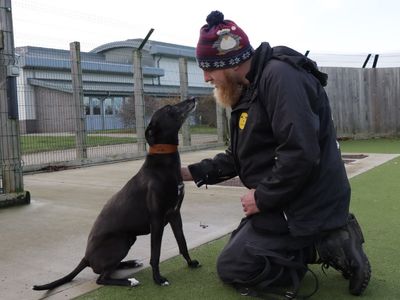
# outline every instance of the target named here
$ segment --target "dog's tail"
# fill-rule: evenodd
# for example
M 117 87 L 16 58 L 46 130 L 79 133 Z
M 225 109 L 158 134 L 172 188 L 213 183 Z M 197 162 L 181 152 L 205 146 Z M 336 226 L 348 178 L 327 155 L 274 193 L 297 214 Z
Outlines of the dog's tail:
M 65 276 L 57 280 L 47 284 L 41 285 L 36 285 L 32 286 L 33 290 L 48 290 L 53 289 L 59 286 L 71 281 L 84 269 L 89 266 L 89 265 L 88 261 L 84 258 L 83 258 L 78 265 L 72 272 Z

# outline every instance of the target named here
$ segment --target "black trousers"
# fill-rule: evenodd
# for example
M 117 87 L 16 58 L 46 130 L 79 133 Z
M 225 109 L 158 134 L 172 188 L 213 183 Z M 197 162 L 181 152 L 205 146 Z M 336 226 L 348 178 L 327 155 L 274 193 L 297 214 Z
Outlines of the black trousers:
M 251 219 L 244 218 L 239 226 L 232 234 L 229 241 L 222 251 L 217 261 L 217 271 L 219 276 L 223 282 L 230 284 L 252 287 L 263 287 L 261 288 L 288 286 L 295 284 L 294 279 L 296 275 L 299 282 L 304 276 L 307 269 L 307 263 L 310 259 L 310 254 L 313 250 L 314 237 L 293 237 L 288 233 L 260 232 L 257 228 L 252 225 Z

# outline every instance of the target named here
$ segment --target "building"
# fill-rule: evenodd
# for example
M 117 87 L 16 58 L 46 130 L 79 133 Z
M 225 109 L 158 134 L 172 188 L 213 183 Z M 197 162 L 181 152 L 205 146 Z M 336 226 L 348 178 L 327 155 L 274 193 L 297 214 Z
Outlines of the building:
M 70 51 L 64 50 L 26 46 L 16 48 L 17 63 L 20 68 L 20 74 L 17 80 L 18 101 L 20 126 L 21 133 L 63 132 L 75 130 L 75 110 L 73 106 Z M 124 41 L 113 42 L 102 45 L 88 52 L 81 52 L 81 58 L 82 76 L 87 130 L 115 129 L 124 127 L 119 114 L 121 108 L 133 95 L 133 68 L 132 64 L 133 52 L 142 43 L 143 39 L 133 39 Z M 195 55 L 195 48 L 179 45 L 153 41 L 147 41 L 142 51 L 142 69 L 145 95 L 157 98 L 180 96 L 179 58 L 187 58 L 189 95 L 194 96 L 211 95 L 211 86 L 204 82 L 203 75 L 196 62 Z

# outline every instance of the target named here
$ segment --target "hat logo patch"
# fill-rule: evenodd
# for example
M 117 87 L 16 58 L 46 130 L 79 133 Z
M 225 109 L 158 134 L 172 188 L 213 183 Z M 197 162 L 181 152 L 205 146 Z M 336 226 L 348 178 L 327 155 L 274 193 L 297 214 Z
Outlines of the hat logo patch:
M 248 113 L 246 112 L 242 112 L 239 119 L 239 127 L 242 131 L 244 129 L 247 121 L 248 115 Z
M 217 34 L 219 37 L 217 41 L 213 44 L 213 48 L 217 48 L 219 52 L 218 51 L 218 55 L 223 55 L 231 51 L 237 50 L 241 48 L 240 43 L 241 37 L 237 35 L 230 33 L 231 29 L 227 28 L 218 31 Z

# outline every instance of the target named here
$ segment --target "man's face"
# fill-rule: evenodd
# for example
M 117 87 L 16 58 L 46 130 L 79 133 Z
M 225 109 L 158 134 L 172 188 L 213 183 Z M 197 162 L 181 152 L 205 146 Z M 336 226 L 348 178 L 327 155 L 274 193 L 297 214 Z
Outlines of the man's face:
M 205 81 L 211 83 L 214 87 L 214 96 L 219 104 L 220 104 L 224 107 L 231 107 L 239 101 L 242 90 L 242 84 L 240 79 L 234 68 L 230 68 L 226 69 L 204 70 L 204 77 Z

